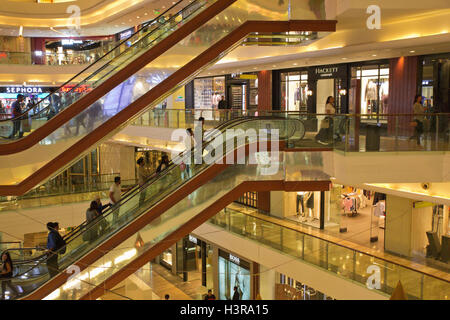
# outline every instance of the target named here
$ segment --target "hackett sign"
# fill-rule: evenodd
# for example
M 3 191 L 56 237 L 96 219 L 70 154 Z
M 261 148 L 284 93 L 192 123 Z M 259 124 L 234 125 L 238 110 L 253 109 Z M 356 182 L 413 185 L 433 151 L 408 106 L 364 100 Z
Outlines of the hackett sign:
M 324 67 L 322 68 L 316 68 L 316 74 L 323 76 L 327 75 L 331 75 L 338 72 L 339 68 L 337 67 Z

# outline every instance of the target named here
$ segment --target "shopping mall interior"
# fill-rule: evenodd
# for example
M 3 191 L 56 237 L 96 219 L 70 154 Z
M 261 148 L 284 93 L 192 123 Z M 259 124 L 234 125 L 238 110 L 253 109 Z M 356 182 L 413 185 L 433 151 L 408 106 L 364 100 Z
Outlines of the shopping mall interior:
M 450 300 L 450 3 L 446 0 L 132 0 L 2 0 L 0 6 L 0 204 L 1 300 L 167 300 L 213 300 L 235 300 Z

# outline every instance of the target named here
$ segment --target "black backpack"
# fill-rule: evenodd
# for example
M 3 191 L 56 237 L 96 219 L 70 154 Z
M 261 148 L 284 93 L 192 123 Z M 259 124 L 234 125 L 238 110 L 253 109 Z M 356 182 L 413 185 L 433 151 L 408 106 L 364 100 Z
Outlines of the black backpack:
M 58 251 L 59 254 L 65 254 L 66 250 L 66 242 L 58 232 L 54 232 L 55 238 L 56 246 L 55 250 Z

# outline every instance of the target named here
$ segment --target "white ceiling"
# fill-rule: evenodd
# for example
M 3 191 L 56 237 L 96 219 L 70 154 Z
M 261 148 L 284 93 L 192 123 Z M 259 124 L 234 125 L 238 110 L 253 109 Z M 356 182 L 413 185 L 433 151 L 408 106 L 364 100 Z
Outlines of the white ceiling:
M 0 35 L 11 36 L 18 36 L 20 26 L 23 25 L 23 36 L 28 37 L 55 37 L 111 35 L 153 19 L 157 16 L 153 11 L 156 10 L 162 12 L 180 0 L 76 0 L 68 3 L 46 4 L 12 2 L 8 9 L 0 8 Z M 72 30 L 66 27 L 67 18 L 71 15 L 65 11 L 71 5 L 76 5 L 80 7 L 81 11 L 81 28 L 78 30 Z M 190 1 L 184 1 L 180 9 Z

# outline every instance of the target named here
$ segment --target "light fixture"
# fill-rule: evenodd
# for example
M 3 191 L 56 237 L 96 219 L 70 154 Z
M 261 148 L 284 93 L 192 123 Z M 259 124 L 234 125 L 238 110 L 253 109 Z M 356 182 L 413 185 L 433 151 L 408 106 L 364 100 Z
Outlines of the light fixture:
M 23 26 L 20 26 L 19 29 L 19 37 L 22 37 L 23 35 Z
M 310 88 L 307 92 L 308 97 L 309 96 L 312 96 L 313 94 L 313 92 Z
M 340 95 L 343 96 L 347 94 L 347 90 L 345 89 L 340 89 L 339 92 Z
M 414 50 L 412 50 L 408 52 L 412 53 L 415 53 L 417 51 Z

